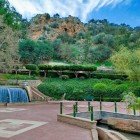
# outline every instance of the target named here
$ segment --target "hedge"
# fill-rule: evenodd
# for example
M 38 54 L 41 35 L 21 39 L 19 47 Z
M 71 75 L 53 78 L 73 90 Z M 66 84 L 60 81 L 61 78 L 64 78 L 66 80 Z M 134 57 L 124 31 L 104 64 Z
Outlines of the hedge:
M 47 65 L 40 65 L 38 66 L 40 70 L 58 70 L 65 71 L 63 70 L 76 71 L 96 71 L 97 67 L 93 66 L 79 65 L 53 65 L 55 66 Z
M 122 81 L 122 83 L 120 84 L 116 83 L 115 84 L 113 80 L 105 79 L 99 79 L 101 80 L 95 79 L 71 79 L 63 80 L 59 78 L 48 78 L 45 82 L 38 86 L 38 89 L 43 93 L 47 95 L 56 99 L 61 99 L 64 94 L 65 94 L 65 99 L 68 100 L 97 100 L 99 101 L 101 96 L 101 99 L 104 101 L 121 101 L 123 97 L 123 93 L 127 91 L 129 91 L 133 88 L 137 87 L 137 84 L 133 84 L 130 82 L 126 81 Z M 104 90 L 101 90 L 100 87 L 104 87 Z M 97 88 L 94 88 L 95 87 Z
M 29 64 L 24 67 L 27 67 L 25 68 L 29 70 L 36 71 L 38 69 L 37 65 L 33 64 Z
M 91 77 L 94 78 L 98 78 L 99 79 L 104 78 L 113 79 L 111 80 L 119 79 L 123 80 L 127 79 L 128 76 L 123 74 L 116 74 L 102 73 L 92 73 Z

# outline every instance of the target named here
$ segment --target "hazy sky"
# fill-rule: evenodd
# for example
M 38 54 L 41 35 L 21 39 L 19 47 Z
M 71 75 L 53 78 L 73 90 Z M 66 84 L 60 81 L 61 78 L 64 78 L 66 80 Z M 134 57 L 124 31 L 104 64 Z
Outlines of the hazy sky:
M 9 1 L 13 7 L 14 6 L 19 13 L 23 15 L 24 18 L 28 18 L 29 19 L 32 17 L 37 14 L 44 13 L 49 13 L 51 16 L 57 13 L 62 17 L 64 17 L 70 15 L 78 17 L 84 22 L 86 22 L 89 20 L 93 18 L 98 19 L 107 19 L 111 22 L 118 23 L 118 24 L 123 23 L 129 24 L 134 27 L 135 26 L 140 26 L 140 0 L 9 0 Z

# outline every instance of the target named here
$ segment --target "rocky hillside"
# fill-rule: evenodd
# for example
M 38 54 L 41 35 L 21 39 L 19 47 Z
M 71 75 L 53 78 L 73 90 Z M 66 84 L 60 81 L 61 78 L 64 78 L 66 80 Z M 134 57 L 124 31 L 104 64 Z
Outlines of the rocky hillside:
M 70 16 L 65 18 L 60 18 L 58 14 L 57 14 L 52 17 L 49 16 L 49 14 L 44 14 L 42 15 L 38 15 L 33 18 L 30 22 L 30 24 L 28 32 L 28 37 L 34 40 L 37 40 L 41 38 L 47 39 L 54 40 L 59 36 L 63 34 L 63 33 L 67 33 L 69 36 L 73 36 L 77 34 L 78 32 L 83 31 L 85 32 L 86 31 L 86 27 L 85 29 L 84 25 L 78 18 Z
M 96 20 L 92 19 L 87 23 L 82 23 L 78 18 L 70 16 L 62 18 L 57 14 L 52 17 L 48 14 L 39 14 L 34 17 L 29 21 L 23 19 L 21 15 L 13 8 L 11 8 L 7 0 L 0 0 L 0 47 L 0 61 L 1 59 L 0 69 L 5 69 L 5 70 L 13 68 L 17 61 L 21 64 L 40 64 L 52 61 L 79 64 L 104 64 L 110 61 L 110 57 L 117 51 L 124 47 L 132 51 L 140 49 L 140 27 L 133 28 L 128 25 L 124 24 L 118 25 L 110 22 L 105 19 L 103 20 Z

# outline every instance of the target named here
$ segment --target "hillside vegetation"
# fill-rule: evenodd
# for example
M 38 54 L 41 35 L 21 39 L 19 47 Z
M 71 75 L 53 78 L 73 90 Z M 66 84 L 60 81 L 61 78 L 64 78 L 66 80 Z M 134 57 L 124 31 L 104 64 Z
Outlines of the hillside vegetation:
M 135 53 L 137 57 L 136 57 L 134 65 L 129 65 L 125 71 L 122 72 L 126 73 L 127 70 L 127 75 L 131 75 L 133 71 L 132 67 L 135 65 L 136 66 L 135 71 L 138 71 L 137 75 L 139 76 L 139 67 L 137 67 L 140 63 L 140 59 L 139 55 L 140 51 L 140 27 L 133 28 L 128 25 L 124 24 L 118 25 L 113 23 L 109 23 L 106 19 L 102 20 L 96 20 L 92 19 L 87 23 L 82 23 L 78 18 L 70 16 L 62 18 L 56 13 L 52 18 L 48 13 L 44 14 L 39 14 L 34 17 L 29 21 L 23 19 L 21 15 L 12 7 L 10 7 L 9 3 L 5 0 L 0 0 L 0 56 L 0 69 L 4 71 L 10 70 L 14 67 L 16 68 L 23 65 L 30 64 L 42 64 L 55 61 L 60 62 L 75 64 L 102 64 L 107 63 L 114 66 L 119 66 L 114 63 L 119 63 L 122 61 L 114 61 L 112 58 L 110 63 L 110 57 L 112 56 L 124 48 L 130 52 L 129 54 Z M 122 59 L 131 64 L 132 60 L 128 61 L 127 58 Z M 119 69 L 123 70 L 123 67 L 119 67 Z M 119 58 L 117 57 L 111 57 L 114 58 Z

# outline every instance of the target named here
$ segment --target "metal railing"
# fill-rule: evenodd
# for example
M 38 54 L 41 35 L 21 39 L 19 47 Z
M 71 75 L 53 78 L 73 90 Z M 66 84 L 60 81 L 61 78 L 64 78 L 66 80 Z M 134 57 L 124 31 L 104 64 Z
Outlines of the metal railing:
M 103 111 L 103 107 L 106 108 L 114 108 L 112 112 L 116 113 L 120 113 L 118 112 L 118 108 L 119 108 L 124 110 L 129 108 L 125 107 L 123 107 L 119 104 L 116 102 L 114 102 L 110 105 L 109 106 L 102 103 L 104 102 L 100 101 L 99 104 L 100 105 L 92 105 L 92 102 L 87 102 L 86 110 L 84 111 L 83 111 L 81 111 L 78 103 L 79 102 L 75 102 L 72 106 L 66 107 L 68 106 L 65 106 L 63 102 L 60 102 L 60 114 L 61 114 L 65 113 L 63 111 L 65 110 L 70 111 L 73 117 L 76 117 L 77 115 L 77 113 L 85 112 L 85 111 L 88 112 L 90 113 L 90 120 L 93 121 L 94 119 L 94 108 L 99 107 L 99 110 L 102 111 Z M 136 111 L 137 110 L 133 109 L 133 115 L 136 115 Z

